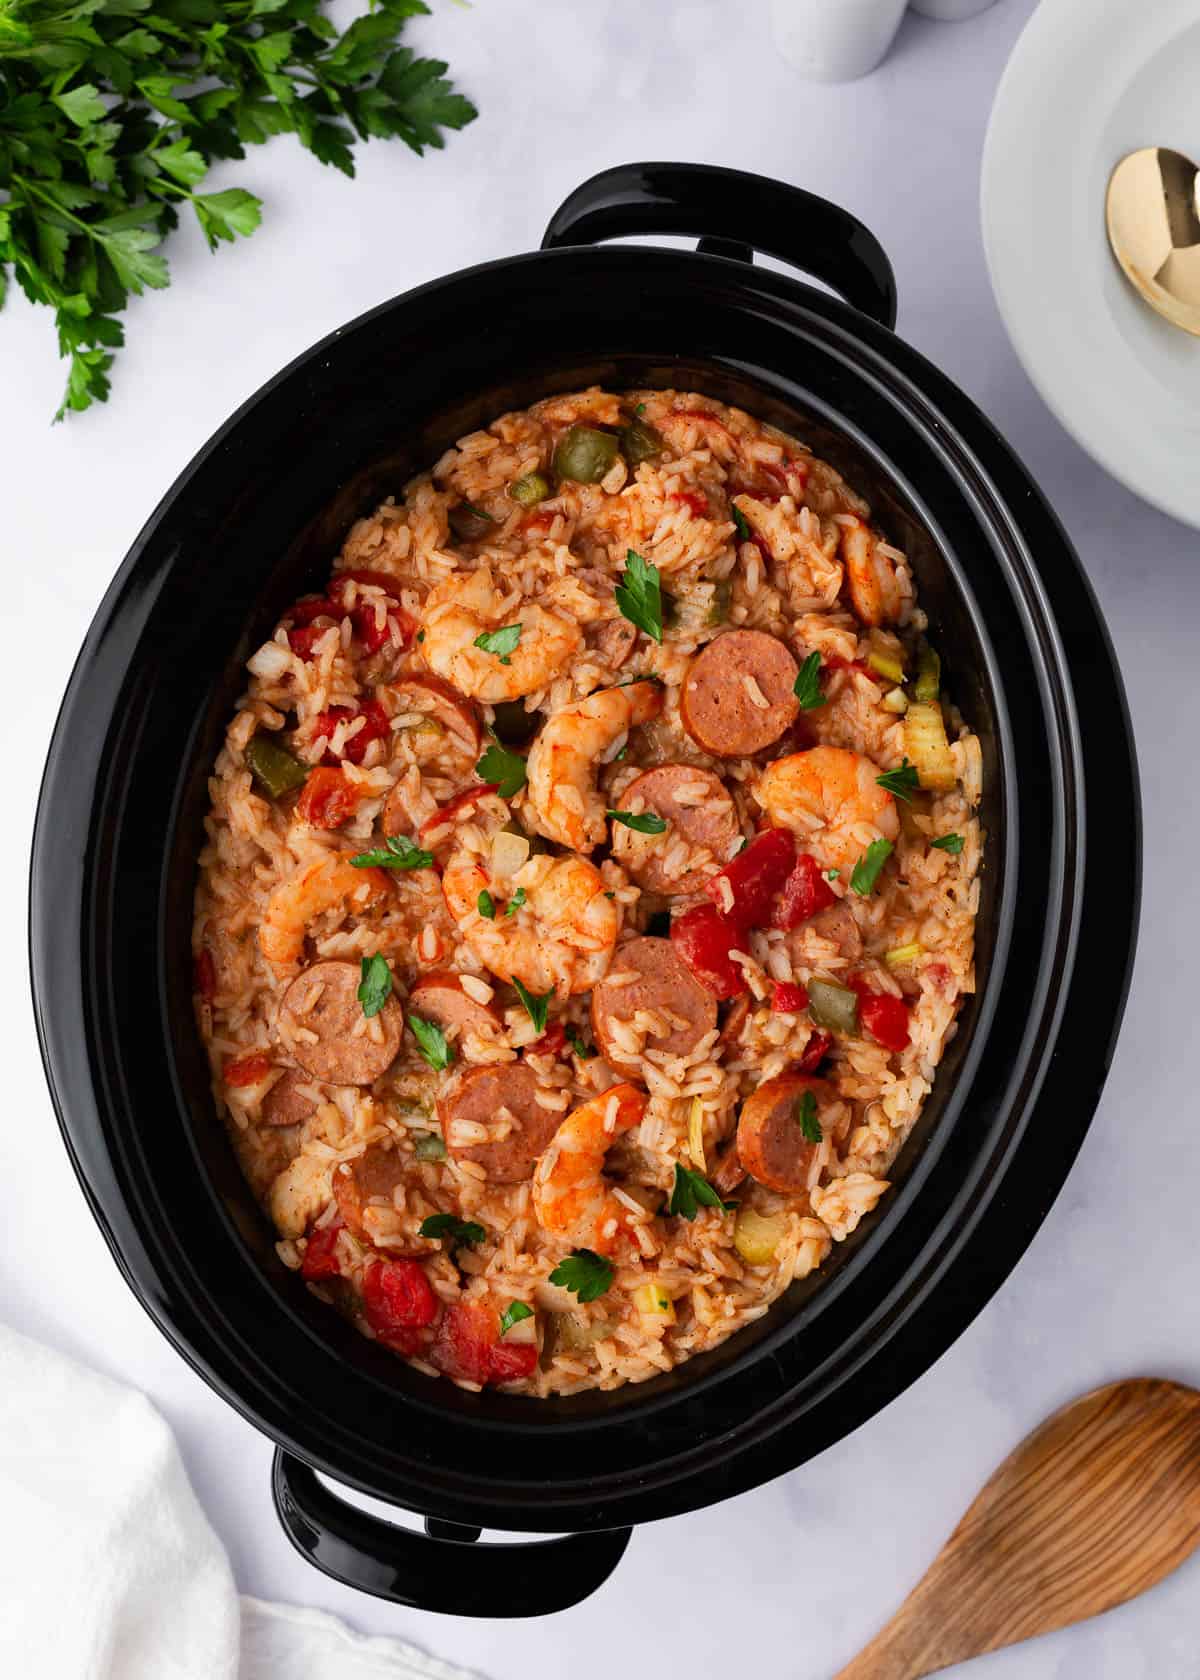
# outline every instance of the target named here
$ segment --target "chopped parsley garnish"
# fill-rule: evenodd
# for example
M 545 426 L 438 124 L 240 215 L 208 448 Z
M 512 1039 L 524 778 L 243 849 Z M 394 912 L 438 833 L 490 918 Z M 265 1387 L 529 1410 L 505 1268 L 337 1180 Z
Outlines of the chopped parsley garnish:
M 423 1237 L 434 1239 L 447 1239 L 452 1258 L 460 1246 L 476 1244 L 486 1239 L 486 1229 L 475 1221 L 463 1221 L 448 1212 L 440 1212 L 427 1217 L 419 1226 L 419 1234 Z
M 416 639 L 418 644 L 424 644 L 426 632 L 423 629 L 418 632 Z
M 527 990 L 520 980 L 514 977 L 513 984 L 528 1015 L 536 1030 L 540 1034 L 545 1030 L 549 1002 L 553 995 L 552 991 L 540 996 L 533 995 Z
M 519 886 L 506 906 L 505 917 L 512 917 L 526 903 L 526 889 Z
M 493 920 L 495 916 L 495 904 L 491 894 L 484 888 L 477 896 L 477 910 L 480 916 L 488 920 Z
M 568 1029 L 566 1033 L 567 1040 L 576 1056 L 583 1060 L 591 1059 L 597 1053 L 594 1047 L 590 1046 L 572 1029 Z
M 369 1018 L 379 1014 L 391 994 L 393 982 L 392 973 L 384 957 L 378 953 L 361 960 L 361 978 L 357 993 L 364 1015 Z
M 796 1105 L 795 1117 L 799 1124 L 802 1135 L 806 1142 L 819 1145 L 823 1140 L 823 1132 L 818 1116 L 815 1098 L 811 1090 L 805 1090 Z
M 488 747 L 476 766 L 476 772 L 483 781 L 496 785 L 500 797 L 510 799 L 525 786 L 527 778 L 525 759 L 519 754 L 510 751 L 497 742 Z
M 422 1057 L 434 1071 L 444 1071 L 454 1059 L 454 1051 L 447 1041 L 441 1028 L 435 1023 L 411 1014 L 406 1018 Z
M 634 413 L 639 417 L 645 414 L 646 410 L 646 404 L 643 401 L 636 406 Z
M 731 513 L 740 541 L 752 540 L 752 531 L 749 523 L 742 511 L 735 505 L 731 505 Z
M 630 811 L 606 810 L 608 818 L 637 833 L 652 835 L 656 835 L 666 832 L 668 825 L 667 821 L 654 813 L 635 814 Z
M 475 638 L 474 646 L 485 652 L 496 655 L 501 665 L 507 666 L 511 664 L 511 656 L 520 641 L 523 628 L 523 624 L 515 624 L 492 631 L 484 632 Z
M 905 757 L 900 767 L 882 774 L 876 778 L 877 785 L 894 796 L 907 802 L 911 802 L 912 794 L 919 786 L 919 776 L 916 768 Z
M 550 1283 L 564 1288 L 575 1295 L 582 1304 L 589 1303 L 606 1293 L 612 1283 L 614 1275 L 613 1267 L 608 1260 L 588 1249 L 578 1249 L 562 1260 L 549 1275 Z
M 514 1325 L 533 1316 L 533 1310 L 524 1302 L 514 1299 L 505 1310 L 500 1319 L 500 1335 L 502 1339 Z
M 793 690 L 801 709 L 814 709 L 828 703 L 820 688 L 819 677 L 822 663 L 820 654 L 814 650 L 802 663 Z
M 859 896 L 868 897 L 873 890 L 883 867 L 893 850 L 892 842 L 885 839 L 878 839 L 871 842 L 862 856 L 855 865 L 851 875 L 850 886 Z
M 825 878 L 831 882 L 838 880 L 842 871 L 836 868 L 831 868 L 825 872 Z
M 964 838 L 959 833 L 950 833 L 930 842 L 932 848 L 942 850 L 956 856 L 962 852 L 964 845 Z
M 659 573 L 654 565 L 646 562 L 637 552 L 629 548 L 621 582 L 615 586 L 614 595 L 621 615 L 661 645 L 663 617 L 662 597 Z
M 693 1220 L 701 1206 L 727 1210 L 736 1204 L 726 1203 L 703 1175 L 676 1162 L 674 1183 L 668 1207 L 669 1214 L 679 1216 L 689 1221 Z
M 350 860 L 353 866 L 361 868 L 378 867 L 406 870 L 431 867 L 434 860 L 432 853 L 422 849 L 405 835 L 387 836 L 382 847 L 357 854 Z

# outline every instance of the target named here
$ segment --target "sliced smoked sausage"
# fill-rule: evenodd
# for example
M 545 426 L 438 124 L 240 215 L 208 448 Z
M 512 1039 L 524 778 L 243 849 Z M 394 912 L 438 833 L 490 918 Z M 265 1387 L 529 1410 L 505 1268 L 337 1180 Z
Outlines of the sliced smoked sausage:
M 371 1209 L 373 1205 L 381 1211 L 394 1209 L 393 1192 L 402 1179 L 406 1159 L 394 1147 L 376 1142 L 354 1159 L 339 1166 L 333 1173 L 332 1182 L 334 1197 L 343 1220 L 355 1236 L 365 1243 L 372 1244 L 382 1231 L 372 1229 Z
M 632 939 L 614 953 L 609 975 L 593 989 L 592 1018 L 594 1036 L 610 1066 L 637 1069 L 641 1055 L 622 1044 L 624 1025 L 642 1041 L 645 1047 L 674 1056 L 688 1056 L 717 1023 L 717 1000 L 693 976 L 676 953 L 668 939 L 648 936 Z M 666 1015 L 669 1030 L 663 1036 L 645 1036 L 635 1025 L 636 1014 L 643 1009 Z M 632 972 L 634 977 L 626 982 L 621 977 Z
M 280 1002 L 277 1023 L 279 1035 L 293 1059 L 312 1077 L 332 1084 L 369 1085 L 388 1068 L 398 1052 L 403 1030 L 403 1014 L 395 997 L 389 997 L 380 1013 L 368 1020 L 357 997 L 362 975 L 358 963 L 325 959 L 309 967 L 288 986 Z
M 716 867 L 695 863 L 694 853 L 706 850 L 717 865 L 724 864 L 740 832 L 734 802 L 718 776 L 710 771 L 683 764 L 663 764 L 646 771 L 629 784 L 619 799 L 623 809 L 653 813 L 668 823 L 664 834 L 644 835 L 616 822 L 612 824 L 613 854 L 642 888 L 663 895 L 698 892 Z
M 805 1092 L 812 1092 L 819 1122 L 823 1106 L 834 1097 L 828 1082 L 798 1073 L 785 1073 L 763 1083 L 743 1104 L 737 1132 L 737 1154 L 743 1168 L 760 1183 L 779 1192 L 792 1193 L 808 1188 L 808 1175 L 818 1144 L 805 1138 L 798 1112 Z
M 271 1127 L 283 1127 L 301 1124 L 309 1118 L 323 1099 L 313 1088 L 312 1076 L 298 1069 L 290 1068 L 285 1070 L 263 1099 L 260 1115 L 260 1124 Z
M 495 1009 L 471 999 L 463 989 L 460 976 L 452 971 L 436 971 L 425 976 L 415 985 L 409 997 L 408 1012 L 441 1028 L 449 1042 L 458 1044 L 470 1033 L 481 1037 L 494 1036 L 500 1019 Z
M 777 638 L 761 631 L 733 630 L 718 636 L 695 657 L 689 668 L 680 693 L 680 718 L 689 735 L 705 752 L 722 757 L 749 756 L 770 746 L 782 736 L 798 714 L 798 703 L 793 692 L 798 673 L 797 663 L 788 647 Z
M 537 1158 L 544 1150 L 564 1116 L 561 1111 L 543 1106 L 537 1099 L 538 1083 L 532 1070 L 521 1062 L 475 1068 L 462 1075 L 436 1101 L 448 1152 L 456 1158 L 470 1160 L 483 1167 L 490 1182 L 505 1184 L 522 1182 L 530 1177 Z M 488 1142 L 461 1141 L 460 1124 L 465 1132 L 473 1125 L 493 1127 L 505 1118 L 504 1110 L 513 1124 L 505 1137 Z

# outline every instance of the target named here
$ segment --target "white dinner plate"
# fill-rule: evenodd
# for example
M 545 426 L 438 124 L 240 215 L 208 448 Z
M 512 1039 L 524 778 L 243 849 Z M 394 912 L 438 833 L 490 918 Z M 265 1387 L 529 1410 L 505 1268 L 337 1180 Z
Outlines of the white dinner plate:
M 1200 340 L 1171 326 L 1142 303 L 1117 266 L 1105 235 L 1105 194 L 1110 171 L 1126 152 L 1150 145 L 1172 146 L 1200 162 L 1200 0 L 1041 0 L 1003 75 L 988 129 L 982 171 L 983 240 L 997 302 L 1017 353 L 1035 386 L 1062 423 L 1101 465 L 1147 501 L 1200 528 Z

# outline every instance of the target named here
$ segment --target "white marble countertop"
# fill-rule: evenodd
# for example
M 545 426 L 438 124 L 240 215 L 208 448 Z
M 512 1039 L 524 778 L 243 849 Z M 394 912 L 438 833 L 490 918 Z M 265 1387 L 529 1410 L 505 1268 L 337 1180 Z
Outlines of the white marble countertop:
M 1139 503 L 1093 465 L 1051 419 L 1016 363 L 995 310 L 982 259 L 976 204 L 985 117 L 1005 58 L 1034 0 L 1006 0 L 974 21 L 951 26 L 909 17 L 887 65 L 858 85 L 814 88 L 794 78 L 770 47 L 765 1 L 667 0 L 634 8 L 564 0 L 478 0 L 472 10 L 443 6 L 411 32 L 448 59 L 484 114 L 443 152 L 418 163 L 401 146 L 370 145 L 354 186 L 277 140 L 237 174 L 267 200 L 266 225 L 253 239 L 212 259 L 189 228 L 172 247 L 173 287 L 136 305 L 109 406 L 50 430 L 62 378 L 49 324 L 15 296 L 0 319 L 3 606 L 15 668 L 0 715 L 6 799 L 0 908 L 7 960 L 0 972 L 8 1092 L 0 1135 L 0 1176 L 9 1185 L 0 1246 L 0 1317 L 146 1389 L 177 1430 L 187 1467 L 249 1593 L 333 1609 L 361 1630 L 400 1633 L 501 1680 L 609 1680 L 614 1670 L 648 1676 L 653 1655 L 692 1675 L 737 1670 L 817 1680 L 849 1658 L 909 1589 L 991 1467 L 1044 1413 L 1095 1384 L 1135 1372 L 1200 1377 L 1200 1302 L 1193 1263 L 1200 1150 L 1195 1089 L 1184 1068 L 1195 1028 L 1194 960 L 1200 937 L 1195 855 L 1200 822 L 1195 743 L 1200 605 L 1200 537 Z M 87 1212 L 59 1141 L 36 1052 L 23 956 L 27 847 L 43 753 L 75 651 L 109 577 L 163 490 L 224 417 L 293 354 L 358 312 L 433 275 L 535 245 L 551 209 L 593 170 L 639 157 L 706 160 L 773 173 L 845 203 L 878 233 L 898 268 L 901 331 L 979 401 L 1031 466 L 1075 540 L 1108 617 L 1128 686 L 1144 777 L 1146 872 L 1141 948 L 1124 1031 L 1108 1088 L 1076 1169 L 1016 1274 L 953 1349 L 883 1414 L 812 1464 L 728 1504 L 637 1531 L 617 1575 L 586 1605 L 542 1622 L 509 1625 L 420 1616 L 338 1588 L 295 1556 L 276 1525 L 268 1493 L 270 1446 L 184 1366 L 124 1287 Z M 1166 1680 L 1195 1673 L 1195 1564 L 1142 1600 L 1091 1624 L 980 1662 L 979 1680 Z

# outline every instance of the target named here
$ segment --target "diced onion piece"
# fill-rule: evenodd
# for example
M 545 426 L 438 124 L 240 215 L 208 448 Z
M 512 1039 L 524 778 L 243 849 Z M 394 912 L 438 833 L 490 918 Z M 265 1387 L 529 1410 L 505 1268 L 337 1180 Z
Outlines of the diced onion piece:
M 525 836 L 502 830 L 493 837 L 491 855 L 491 871 L 494 877 L 502 881 L 510 880 L 528 860 L 530 853 L 530 842 Z
M 425 716 L 412 723 L 398 726 L 398 731 L 410 736 L 442 736 L 445 732 L 443 725 L 433 718 Z
M 691 1102 L 688 1127 L 688 1153 L 695 1168 L 702 1173 L 707 1172 L 703 1138 L 703 1104 L 700 1096 L 694 1096 Z
M 923 946 L 918 942 L 912 942 L 885 952 L 885 962 L 891 967 L 904 967 L 918 960 L 923 953 Z
M 889 652 L 873 650 L 867 655 L 867 663 L 872 672 L 897 685 L 903 683 L 905 674 L 903 665 L 898 657 Z
M 940 705 L 936 700 L 929 702 L 911 702 L 906 712 L 904 722 L 904 745 L 906 753 L 916 769 L 922 788 L 940 792 L 950 791 L 956 786 L 956 776 Z
M 608 1338 L 613 1332 L 613 1325 L 605 1321 L 583 1321 L 572 1312 L 555 1314 L 555 1321 L 558 1343 L 571 1351 L 585 1351 L 601 1340 Z
M 510 1345 L 535 1343 L 537 1339 L 537 1323 L 536 1314 L 532 1313 L 529 1316 L 512 1323 L 504 1334 L 503 1339 L 504 1344 Z
M 673 1324 L 676 1320 L 675 1306 L 671 1298 L 659 1283 L 649 1282 L 638 1287 L 633 1294 L 635 1306 L 642 1316 L 660 1324 Z
M 902 688 L 897 687 L 888 691 L 883 697 L 881 703 L 883 708 L 896 715 L 903 715 L 907 710 L 909 702 Z
M 787 1228 L 787 1220 L 784 1214 L 763 1215 L 748 1207 L 741 1207 L 737 1214 L 734 1233 L 734 1247 L 741 1258 L 751 1265 L 766 1265 L 772 1260 Z

